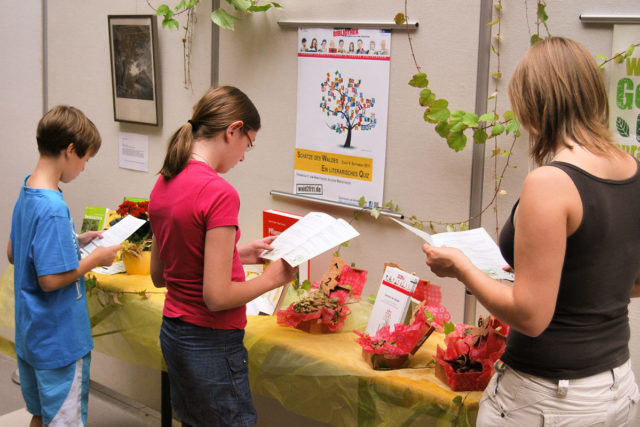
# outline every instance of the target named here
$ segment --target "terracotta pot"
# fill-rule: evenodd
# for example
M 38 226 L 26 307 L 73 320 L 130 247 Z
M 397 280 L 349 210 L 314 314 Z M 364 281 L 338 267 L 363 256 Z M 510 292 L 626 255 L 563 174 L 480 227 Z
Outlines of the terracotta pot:
M 150 269 L 151 251 L 144 251 L 138 256 L 131 253 L 124 251 L 122 257 L 124 266 L 127 274 L 136 275 L 150 275 Z
M 304 321 L 299 323 L 296 328 L 311 334 L 319 334 L 332 332 L 328 328 L 326 324 L 320 322 L 316 319 L 312 319 L 314 320 Z
M 408 354 L 405 355 L 395 356 L 387 354 L 375 354 L 367 352 L 363 349 L 362 353 L 363 357 L 368 364 L 375 370 L 388 370 L 404 368 L 408 366 Z

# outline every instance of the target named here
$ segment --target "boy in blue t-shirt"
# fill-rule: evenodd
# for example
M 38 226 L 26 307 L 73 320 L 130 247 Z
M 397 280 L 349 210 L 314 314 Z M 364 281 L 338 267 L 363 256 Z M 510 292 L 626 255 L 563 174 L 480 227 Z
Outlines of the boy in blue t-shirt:
M 94 124 L 77 108 L 61 105 L 53 108 L 43 116 L 38 125 L 36 137 L 40 156 L 33 173 L 25 178 L 13 212 L 11 231 L 7 252 L 9 262 L 14 263 L 15 323 L 15 340 L 22 393 L 28 410 L 33 416 L 30 426 L 54 425 L 79 426 L 86 424 L 89 386 L 90 351 L 93 347 L 83 275 L 97 266 L 110 265 L 121 246 L 99 247 L 82 260 L 78 249 L 96 238 L 101 238 L 101 232 L 92 231 L 76 236 L 74 224 L 58 184 L 72 182 L 84 169 L 85 163 L 99 151 L 101 138 Z

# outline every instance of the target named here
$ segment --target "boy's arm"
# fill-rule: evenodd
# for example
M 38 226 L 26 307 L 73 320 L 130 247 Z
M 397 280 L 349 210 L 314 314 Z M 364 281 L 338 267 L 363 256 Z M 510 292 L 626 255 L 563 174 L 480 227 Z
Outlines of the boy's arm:
M 79 265 L 76 269 L 61 273 L 39 276 L 38 279 L 39 284 L 43 291 L 48 292 L 56 290 L 66 286 L 74 282 L 79 278 L 97 266 L 106 266 L 111 265 L 116 255 L 117 251 L 121 250 L 121 244 L 108 247 L 97 247 L 91 254 L 79 261 Z
M 11 239 L 9 238 L 7 249 L 7 255 L 9 263 L 13 264 L 13 257 L 12 250 Z

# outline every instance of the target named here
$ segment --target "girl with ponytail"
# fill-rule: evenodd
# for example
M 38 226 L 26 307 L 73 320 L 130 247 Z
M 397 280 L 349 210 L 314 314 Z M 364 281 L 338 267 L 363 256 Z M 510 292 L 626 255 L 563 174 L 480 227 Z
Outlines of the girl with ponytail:
M 252 148 L 260 125 L 260 115 L 249 98 L 236 87 L 223 86 L 209 89 L 194 107 L 192 116 L 171 137 L 160 175 L 150 195 L 149 214 L 154 237 L 152 248 L 151 276 L 155 287 L 167 287 L 160 338 L 162 351 L 168 369 L 172 407 L 185 426 L 226 425 L 241 426 L 252 425 L 258 422 L 249 389 L 247 351 L 243 345 L 244 329 L 246 323 L 245 304 L 260 295 L 294 279 L 296 271 L 281 260 L 271 263 L 259 277 L 246 282 L 242 265 L 262 263 L 258 255 L 265 249 L 271 249 L 272 237 L 237 246 L 240 236 L 238 217 L 240 201 L 237 191 L 220 176 L 244 160 L 245 152 Z

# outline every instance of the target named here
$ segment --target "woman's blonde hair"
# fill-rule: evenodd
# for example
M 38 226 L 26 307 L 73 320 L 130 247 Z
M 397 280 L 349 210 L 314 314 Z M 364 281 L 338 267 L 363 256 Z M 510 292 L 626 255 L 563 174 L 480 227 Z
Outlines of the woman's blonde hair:
M 229 86 L 211 87 L 194 106 L 192 117 L 174 133 L 170 139 L 163 166 L 159 173 L 166 179 L 171 179 L 180 173 L 185 168 L 189 161 L 194 140 L 200 138 L 208 139 L 220 132 L 224 131 L 234 122 L 239 120 L 243 122 L 243 127 L 247 130 L 259 130 L 261 125 L 260 116 L 255 106 L 247 96 L 239 89 Z
M 516 68 L 509 84 L 509 96 L 514 113 L 524 127 L 530 134 L 530 153 L 537 164 L 542 164 L 554 151 L 559 141 L 568 146 L 567 139 L 571 139 L 588 150 L 596 153 L 607 154 L 618 150 L 608 127 L 609 110 L 605 86 L 600 70 L 593 57 L 582 44 L 566 38 L 558 37 L 550 37 L 535 44 L 529 49 Z

